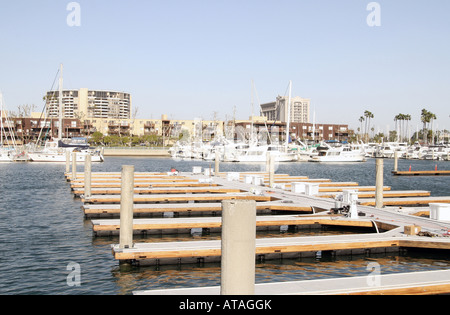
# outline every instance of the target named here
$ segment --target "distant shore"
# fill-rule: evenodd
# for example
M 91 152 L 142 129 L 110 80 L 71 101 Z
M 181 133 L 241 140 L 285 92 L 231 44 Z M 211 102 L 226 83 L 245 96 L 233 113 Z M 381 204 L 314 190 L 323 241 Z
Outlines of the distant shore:
M 168 149 L 162 148 L 141 148 L 111 147 L 104 147 L 104 156 L 138 156 L 161 157 L 170 157 Z

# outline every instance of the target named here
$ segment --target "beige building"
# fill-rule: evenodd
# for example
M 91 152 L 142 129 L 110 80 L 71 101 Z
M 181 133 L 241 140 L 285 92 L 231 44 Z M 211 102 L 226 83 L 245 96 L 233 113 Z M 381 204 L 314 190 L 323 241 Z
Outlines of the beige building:
M 288 107 L 287 105 L 288 101 L 287 97 L 278 96 L 275 102 L 266 103 L 261 105 L 261 115 L 266 117 L 269 120 L 276 121 L 287 122 L 288 118 Z M 297 123 L 310 123 L 310 99 L 307 99 L 299 97 L 291 97 L 290 115 L 290 122 Z
M 182 135 L 186 136 L 192 139 L 196 138 L 206 140 L 212 139 L 216 135 L 223 134 L 223 121 L 206 121 L 198 119 L 192 120 L 169 120 L 166 115 L 162 115 L 161 119 L 94 119 L 90 120 L 93 130 L 100 132 L 105 135 L 118 135 L 135 136 L 154 135 L 163 136 L 168 139 L 171 138 L 178 138 Z
M 131 119 L 132 101 L 130 93 L 111 91 L 99 91 L 83 88 L 79 90 L 64 90 L 62 99 L 63 109 L 63 118 L 77 118 L 81 120 L 101 118 L 106 119 Z M 49 118 L 57 118 L 59 115 L 59 91 L 49 91 L 46 95 L 46 102 L 47 114 Z

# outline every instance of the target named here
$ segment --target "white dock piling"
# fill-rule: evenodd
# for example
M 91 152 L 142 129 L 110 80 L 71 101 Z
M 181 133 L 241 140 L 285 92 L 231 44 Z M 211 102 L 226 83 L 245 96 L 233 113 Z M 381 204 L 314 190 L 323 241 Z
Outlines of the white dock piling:
M 92 159 L 90 154 L 87 154 L 85 159 L 84 178 L 84 192 L 85 198 L 90 197 L 91 195 L 91 182 L 92 176 L 91 178 L 92 162 L 91 164 Z
M 134 166 L 128 166 L 126 165 L 122 167 L 121 184 L 121 191 L 120 214 L 120 247 L 121 249 L 133 247 L 133 224 L 134 184 Z
M 70 171 L 70 151 L 67 150 L 66 153 L 66 173 L 67 175 Z
M 269 187 L 273 188 L 275 181 L 275 158 L 272 154 L 269 158 Z
M 219 172 L 220 160 L 220 156 L 218 151 L 215 151 L 215 172 L 214 176 L 217 177 L 219 177 Z
M 77 164 L 77 154 L 76 152 L 72 152 L 72 180 L 75 180 L 77 177 L 76 162 Z
M 221 253 L 221 295 L 253 295 L 255 288 L 255 262 L 256 240 L 256 202 L 253 200 L 228 200 L 222 202 L 222 230 Z
M 375 208 L 379 209 L 383 208 L 383 193 L 384 179 L 384 175 L 383 171 L 384 167 L 383 168 L 384 163 L 383 159 L 378 158 L 377 160 L 376 158 L 376 197 Z
M 398 151 L 395 151 L 394 154 L 394 172 L 397 172 L 398 170 Z

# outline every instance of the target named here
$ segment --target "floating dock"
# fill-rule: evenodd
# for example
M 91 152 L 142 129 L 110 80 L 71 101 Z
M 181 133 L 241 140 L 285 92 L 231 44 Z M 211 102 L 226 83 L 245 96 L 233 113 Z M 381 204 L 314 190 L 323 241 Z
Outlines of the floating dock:
M 432 171 L 392 171 L 392 174 L 396 176 L 450 176 L 450 170 L 436 170 Z
M 219 233 L 222 227 L 221 214 L 223 200 L 255 200 L 257 213 L 256 230 L 276 230 L 283 232 L 304 228 L 316 228 L 322 226 L 350 227 L 366 229 L 368 233 L 347 235 L 297 237 L 257 238 L 255 256 L 256 261 L 287 258 L 314 257 L 319 253 L 332 255 L 365 254 L 384 252 L 398 252 L 412 248 L 421 249 L 450 250 L 450 238 L 442 236 L 450 229 L 450 222 L 438 221 L 389 209 L 374 209 L 375 186 L 361 186 L 356 182 L 333 182 L 328 179 L 311 179 L 305 176 L 291 176 L 282 173 L 273 177 L 274 187 L 269 187 L 269 173 L 240 173 L 235 180 L 228 178 L 226 172 L 217 177 L 194 173 L 180 173 L 176 176 L 162 173 L 135 173 L 133 204 L 133 233 L 143 235 L 182 233 Z M 221 240 L 196 241 L 152 243 L 136 243 L 130 248 L 122 248 L 118 245 L 111 245 L 113 257 L 118 261 L 141 265 L 153 265 L 216 262 L 221 260 Z M 86 198 L 84 188 L 84 177 L 81 173 L 75 180 L 67 173 L 74 195 L 80 197 L 83 203 L 82 208 L 86 217 L 108 217 L 108 220 L 92 220 L 94 235 L 115 235 L 120 232 L 120 220 L 116 219 L 120 213 L 120 173 L 92 174 L 91 195 Z M 431 203 L 450 203 L 450 197 L 433 197 L 429 191 L 394 191 L 389 187 L 383 187 L 383 202 L 385 206 L 414 205 L 427 206 Z M 274 284 L 266 291 L 282 294 L 305 294 L 317 292 L 336 294 L 360 293 L 369 292 L 358 290 L 357 277 L 348 279 L 349 283 L 354 280 L 355 285 L 348 284 L 346 290 L 333 289 L 333 278 L 323 282 L 324 286 L 315 290 L 300 290 L 298 285 Z M 450 277 L 444 272 L 439 275 L 443 283 L 419 281 L 420 286 L 412 286 L 402 277 L 392 277 L 400 279 L 396 287 L 387 287 L 374 292 L 418 292 L 426 286 L 433 292 L 450 293 Z M 355 191 L 358 198 L 358 220 L 328 213 L 336 206 L 335 198 L 337 194 L 348 190 Z M 296 181 L 317 185 L 317 194 L 296 193 L 290 189 Z M 425 237 L 405 234 L 406 229 L 413 226 L 440 237 Z M 248 183 L 246 175 L 257 175 L 262 179 L 258 185 Z M 171 294 L 170 291 L 154 291 L 143 294 Z M 191 294 L 188 288 L 180 294 Z M 153 219 L 140 219 L 141 215 Z M 205 214 L 209 217 L 197 217 Z
M 390 232 L 378 234 L 345 235 L 274 238 L 264 238 L 256 240 L 256 250 L 255 259 L 262 261 L 274 259 L 316 257 L 318 252 L 328 252 L 332 255 L 350 255 L 394 252 L 398 252 L 403 248 L 427 248 L 450 250 L 450 243 L 449 239 L 439 240 L 432 240 L 422 237 L 405 237 L 397 233 Z M 185 242 L 141 243 L 135 244 L 135 248 L 120 249 L 118 244 L 112 247 L 115 259 L 126 261 L 140 262 L 141 265 L 152 265 L 194 263 L 219 262 L 221 255 L 221 240 L 212 240 L 210 241 L 189 241 Z
M 351 227 L 372 229 L 372 231 L 376 231 L 376 227 L 374 222 L 366 220 L 351 220 L 336 216 L 322 216 L 318 215 L 305 216 L 283 215 L 257 216 L 256 225 L 257 231 L 262 231 L 277 230 L 282 232 L 293 231 L 303 228 L 312 229 L 327 226 Z M 200 218 L 176 218 L 154 219 L 135 219 L 133 222 L 133 230 L 134 234 L 152 235 L 173 234 L 217 233 L 221 231 L 222 220 L 221 217 L 202 217 Z M 113 220 L 92 220 L 94 234 L 98 236 L 105 235 L 114 235 L 119 233 L 120 227 L 120 219 Z
M 381 275 L 379 277 L 378 282 L 366 276 L 360 277 L 343 277 L 337 278 L 273 283 L 255 284 L 255 294 L 260 296 L 281 295 L 430 295 L 445 294 L 450 292 L 450 270 L 444 270 L 442 271 L 431 271 Z M 134 295 L 189 295 L 193 296 L 210 295 L 220 295 L 220 287 L 208 287 L 177 289 L 138 291 L 133 292 Z

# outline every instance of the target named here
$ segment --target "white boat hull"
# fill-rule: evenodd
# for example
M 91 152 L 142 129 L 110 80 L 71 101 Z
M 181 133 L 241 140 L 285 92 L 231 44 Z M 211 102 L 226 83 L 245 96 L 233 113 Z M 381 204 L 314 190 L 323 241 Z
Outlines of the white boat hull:
M 41 152 L 43 153 L 36 152 L 38 153 L 29 153 L 28 155 L 31 161 L 34 162 L 66 162 L 66 154 L 49 153 Z M 90 153 L 77 153 L 77 157 L 76 158 L 77 162 L 85 162 L 86 158 L 86 156 Z M 91 161 L 94 162 L 102 162 L 104 161 L 103 156 L 99 155 L 91 155 Z M 70 160 L 72 163 L 72 155 L 70 155 Z
M 13 162 L 13 159 L 6 153 L 0 153 L 0 162 Z
M 246 163 L 257 162 L 266 162 L 268 158 L 264 155 L 265 156 L 242 156 L 238 157 L 233 161 L 238 162 Z M 274 156 L 276 162 L 289 162 L 296 161 L 297 159 L 296 154 L 291 154 L 293 155 L 280 155 Z
M 340 157 L 324 156 L 320 157 L 318 156 L 314 156 L 308 161 L 313 162 L 333 162 L 337 163 L 346 162 L 365 162 L 366 160 L 364 156 L 362 156 L 356 157 L 358 156 L 352 157 Z

